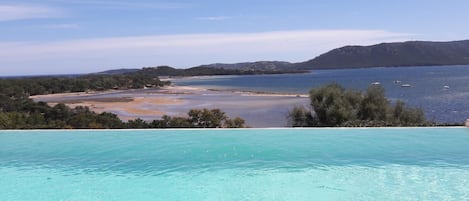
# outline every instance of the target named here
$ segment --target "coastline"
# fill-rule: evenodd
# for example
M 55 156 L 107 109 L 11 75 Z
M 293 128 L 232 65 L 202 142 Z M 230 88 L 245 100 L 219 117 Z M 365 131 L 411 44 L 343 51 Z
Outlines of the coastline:
M 227 93 L 240 94 L 244 96 L 258 96 L 281 97 L 309 97 L 307 94 L 295 93 L 268 92 L 258 91 L 241 90 L 221 89 L 207 88 L 188 86 L 182 86 L 171 85 L 157 88 L 141 89 L 115 90 L 98 91 L 84 92 L 57 93 L 53 94 L 39 95 L 30 96 L 31 99 L 36 100 L 51 99 L 55 99 L 60 100 L 68 98 L 84 98 L 97 95 L 101 96 L 105 95 L 121 93 L 126 93 L 131 94 L 135 92 L 146 92 L 162 94 L 193 94 L 197 92 L 209 91 Z M 140 98 L 138 97 L 125 97 L 128 98 Z
M 271 93 L 261 92 L 212 89 L 199 87 L 177 86 L 172 85 L 159 88 L 155 88 L 132 90 L 112 90 L 100 92 L 89 92 L 65 93 L 45 95 L 31 96 L 34 101 L 41 101 L 46 102 L 51 106 L 61 103 L 73 108 L 77 106 L 87 106 L 93 111 L 98 113 L 107 112 L 113 113 L 123 120 L 126 121 L 138 118 L 148 121 L 159 119 L 164 115 L 175 116 L 185 116 L 190 109 L 198 109 L 207 108 L 209 109 L 218 108 L 225 112 L 228 116 L 233 117 L 238 116 L 246 120 L 247 125 L 255 128 L 268 127 L 281 127 L 286 126 L 287 121 L 286 116 L 289 110 L 293 107 L 299 105 L 307 105 L 310 98 L 305 94 Z

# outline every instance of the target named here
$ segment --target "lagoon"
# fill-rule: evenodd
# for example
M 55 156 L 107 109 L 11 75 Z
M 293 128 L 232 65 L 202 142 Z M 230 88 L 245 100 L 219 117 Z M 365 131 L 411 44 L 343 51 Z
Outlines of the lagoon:
M 373 83 L 379 82 L 386 90 L 387 97 L 392 100 L 402 100 L 412 106 L 422 108 L 429 119 L 441 123 L 463 123 L 469 116 L 469 105 L 466 100 L 469 100 L 469 66 L 426 66 L 422 67 L 404 67 L 382 68 L 347 69 L 325 70 L 315 70 L 305 74 L 256 75 L 236 76 L 213 76 L 178 79 L 174 79 L 172 82 L 179 86 L 187 86 L 238 91 L 253 91 L 301 94 L 307 93 L 311 88 L 334 82 L 338 83 L 347 88 L 351 88 L 359 90 L 364 90 Z M 409 86 L 411 87 L 402 87 L 402 85 Z

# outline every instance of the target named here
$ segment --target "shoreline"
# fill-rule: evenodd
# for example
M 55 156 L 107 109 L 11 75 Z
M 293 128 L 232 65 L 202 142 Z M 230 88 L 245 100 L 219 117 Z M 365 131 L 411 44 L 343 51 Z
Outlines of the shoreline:
M 78 98 L 82 98 L 91 96 L 102 95 L 107 95 L 111 94 L 124 93 L 131 94 L 135 92 L 150 92 L 162 94 L 189 94 L 195 92 L 209 91 L 218 92 L 230 93 L 237 94 L 241 94 L 245 96 L 259 96 L 282 97 L 309 97 L 308 94 L 296 93 L 272 92 L 259 91 L 243 90 L 221 89 L 209 88 L 205 88 L 197 86 L 184 86 L 170 85 L 166 86 L 157 88 L 139 89 L 115 90 L 98 91 L 82 92 L 59 93 L 40 95 L 36 95 L 28 97 L 34 100 L 38 99 L 51 98 L 72 98 L 70 97 Z M 125 97 L 128 98 L 136 98 L 134 97 Z
M 274 127 L 283 127 L 287 125 L 286 115 L 291 108 L 298 105 L 308 105 L 309 99 L 306 94 L 298 94 L 276 93 L 215 89 L 187 86 L 179 86 L 171 85 L 166 87 L 145 89 L 127 90 L 111 90 L 100 92 L 87 92 L 65 93 L 33 96 L 29 97 L 36 101 L 42 101 L 52 106 L 62 103 L 72 108 L 79 106 L 88 106 L 90 110 L 99 113 L 106 112 L 115 113 L 121 120 L 126 121 L 139 118 L 148 121 L 159 119 L 164 115 L 175 116 L 186 116 L 191 109 L 213 109 L 218 108 L 231 117 L 240 117 L 246 120 L 248 126 L 259 128 Z
M 293 93 L 275 92 L 255 91 L 249 90 L 240 90 L 224 89 L 220 89 L 206 88 L 206 90 L 211 91 L 227 92 L 236 93 L 242 94 L 246 96 L 264 96 L 283 97 L 309 97 L 308 94 L 297 93 Z

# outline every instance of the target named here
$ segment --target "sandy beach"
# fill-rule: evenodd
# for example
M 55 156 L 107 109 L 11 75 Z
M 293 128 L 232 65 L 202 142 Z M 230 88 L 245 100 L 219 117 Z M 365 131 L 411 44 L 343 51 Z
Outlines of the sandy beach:
M 286 117 L 289 110 L 293 107 L 299 105 L 308 106 L 308 99 L 306 94 L 287 94 L 265 93 L 240 91 L 220 90 L 215 90 L 191 87 L 179 86 L 168 86 L 157 89 L 125 90 L 114 90 L 102 92 L 88 92 L 56 94 L 33 96 L 31 98 L 36 101 L 44 101 L 51 105 L 63 103 L 70 107 L 85 106 L 98 113 L 105 112 L 109 112 L 117 114 L 121 119 L 126 120 L 140 118 L 149 121 L 160 118 L 164 115 L 177 116 L 185 116 L 190 109 L 213 108 L 219 108 L 225 112 L 231 117 L 238 116 L 245 119 L 248 125 L 252 127 L 282 127 L 287 125 Z

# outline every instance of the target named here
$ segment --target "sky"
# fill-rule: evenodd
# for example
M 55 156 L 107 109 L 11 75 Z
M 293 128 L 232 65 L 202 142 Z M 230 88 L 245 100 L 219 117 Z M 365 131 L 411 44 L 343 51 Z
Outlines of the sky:
M 89 73 L 121 68 L 136 68 L 168 65 L 179 68 L 184 68 L 213 63 L 229 63 L 271 60 L 297 62 L 309 60 L 332 49 L 346 45 L 369 45 L 384 42 L 392 42 L 414 40 L 448 41 L 469 39 L 469 29 L 467 25 L 469 1 L 465 0 L 444 1 L 440 0 L 308 0 L 239 0 L 231 1 L 209 0 L 60 0 L 0 0 L 0 76 Z

